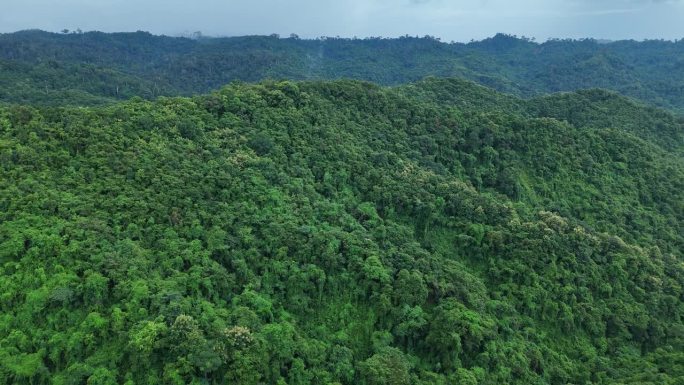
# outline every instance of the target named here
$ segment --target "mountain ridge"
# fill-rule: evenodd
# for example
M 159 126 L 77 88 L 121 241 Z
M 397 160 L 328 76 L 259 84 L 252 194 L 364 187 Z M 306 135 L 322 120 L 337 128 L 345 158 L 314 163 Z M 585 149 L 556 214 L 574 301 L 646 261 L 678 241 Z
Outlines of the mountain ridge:
M 60 34 L 37 31 L 0 35 L 0 61 L 5 73 L 0 82 L 5 90 L 0 99 L 7 102 L 37 101 L 43 104 L 94 104 L 137 96 L 148 98 L 204 93 L 235 80 L 253 82 L 266 79 L 319 80 L 346 78 L 366 80 L 385 85 L 395 85 L 417 81 L 427 76 L 462 77 L 499 90 L 525 97 L 531 97 L 552 92 L 592 88 L 607 88 L 652 104 L 681 112 L 683 108 L 684 41 L 622 41 L 603 44 L 591 39 L 575 40 L 551 40 L 541 43 L 502 34 L 478 42 L 466 43 L 443 43 L 432 37 L 416 37 L 352 39 L 330 38 L 311 40 L 262 36 L 193 39 L 152 35 L 146 32 L 116 33 L 89 32 L 76 34 Z
M 678 383 L 684 376 L 684 269 L 681 252 L 684 242 L 684 165 L 676 141 L 682 123 L 673 114 L 634 104 L 624 97 L 589 91 L 538 100 L 520 100 L 462 80 L 429 79 L 413 85 L 387 87 L 351 80 L 291 82 L 234 83 L 204 96 L 130 100 L 98 107 L 0 106 L 0 383 L 117 383 L 366 384 L 541 384 Z M 595 107 L 606 99 L 610 109 Z

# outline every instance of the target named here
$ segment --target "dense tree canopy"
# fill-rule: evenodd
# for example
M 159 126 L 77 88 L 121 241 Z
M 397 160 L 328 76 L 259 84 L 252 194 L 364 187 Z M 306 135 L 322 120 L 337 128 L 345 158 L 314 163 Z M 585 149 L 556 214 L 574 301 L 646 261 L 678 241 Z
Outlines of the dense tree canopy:
M 684 376 L 684 221 L 684 165 L 681 119 L 604 91 L 586 91 L 522 101 L 465 81 L 429 79 L 390 89 L 359 81 L 235 83 L 209 95 L 148 101 L 139 98 L 98 108 L 5 106 L 0 113 L 0 382 L 23 384 L 427 384 L 679 384 Z M 495 40 L 482 45 L 489 50 L 499 50 Z
M 108 34 L 99 32 L 57 34 L 38 31 L 23 31 L 10 34 L 0 34 L 0 101 L 71 105 L 98 104 L 138 96 L 150 99 L 161 95 L 174 96 L 208 92 L 235 80 L 252 82 L 265 79 L 320 80 L 347 78 L 365 80 L 386 85 L 394 85 L 417 81 L 429 76 L 466 78 L 495 89 L 525 97 L 530 97 L 551 92 L 596 88 L 610 89 L 658 106 L 684 111 L 684 41 L 622 41 L 609 43 L 592 40 L 552 40 L 539 44 L 526 39 L 502 34 L 480 41 L 468 43 L 444 43 L 432 37 L 370 38 L 364 39 L 322 38 L 314 40 L 260 36 L 196 39 L 155 36 L 145 32 Z

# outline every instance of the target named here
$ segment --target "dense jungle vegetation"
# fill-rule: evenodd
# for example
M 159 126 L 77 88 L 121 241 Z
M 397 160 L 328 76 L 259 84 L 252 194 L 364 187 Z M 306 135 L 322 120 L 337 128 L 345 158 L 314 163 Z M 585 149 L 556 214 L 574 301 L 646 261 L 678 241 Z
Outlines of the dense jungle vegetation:
M 538 44 L 529 39 L 500 34 L 488 39 L 467 43 L 444 43 L 433 37 L 370 38 L 364 39 L 324 38 L 309 40 L 293 37 L 259 36 L 220 38 L 187 38 L 156 36 L 144 32 L 111 34 L 96 32 L 58 34 L 39 31 L 23 31 L 9 34 L 0 34 L 0 101 L 52 105 L 94 105 L 137 96 L 149 99 L 162 95 L 169 96 L 190 95 L 209 92 L 235 80 L 252 82 L 265 79 L 322 80 L 345 78 L 365 80 L 384 85 L 395 85 L 422 80 L 425 76 L 456 77 L 468 79 L 498 90 L 524 97 L 531 97 L 553 92 L 595 88 L 609 89 L 654 105 L 684 112 L 684 41 L 621 41 L 608 43 L 594 40 L 551 40 Z
M 305 41 L 262 37 L 200 41 L 135 35 L 22 33 L 0 36 L 3 100 L 33 104 L 0 106 L 0 384 L 267 384 L 271 385 L 594 384 L 684 384 L 684 121 L 677 115 L 598 89 L 521 99 L 465 80 L 431 78 L 390 88 L 355 80 L 235 82 L 212 93 L 190 97 L 135 98 L 115 104 L 114 84 L 122 84 L 117 97 L 191 93 L 234 79 L 256 80 L 264 76 L 318 77 L 355 76 L 393 85 L 431 73 L 465 76 L 524 96 L 587 85 L 611 88 L 656 104 L 684 107 L 681 89 L 681 42 L 625 42 L 601 45 L 593 41 L 536 43 L 503 37 L 466 45 L 447 45 L 431 39 Z M 578 73 L 548 65 L 545 79 L 531 63 L 554 58 Z M 676 59 L 667 63 L 637 54 L 652 49 Z M 461 52 L 465 55 L 453 63 L 442 59 Z M 80 39 L 92 49 L 71 49 Z M 482 79 L 490 68 L 502 77 Z M 117 49 L 97 50 L 103 40 Z M 44 106 L 83 103 L 102 106 Z M 402 51 L 416 53 L 397 62 Z M 312 50 L 322 55 L 305 60 Z

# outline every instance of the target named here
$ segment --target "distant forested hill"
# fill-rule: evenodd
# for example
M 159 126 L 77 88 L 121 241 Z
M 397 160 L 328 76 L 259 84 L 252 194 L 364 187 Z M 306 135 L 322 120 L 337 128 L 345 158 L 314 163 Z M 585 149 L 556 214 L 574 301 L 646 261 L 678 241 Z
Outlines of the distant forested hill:
M 144 32 L 107 34 L 99 32 L 56 34 L 39 31 L 24 31 L 0 36 L 0 100 L 7 102 L 28 102 L 52 105 L 75 104 L 99 104 L 135 96 L 150 98 L 162 95 L 187 95 L 209 91 L 235 80 L 252 82 L 268 78 L 299 80 L 347 78 L 366 80 L 385 85 L 396 85 L 419 80 L 429 75 L 469 79 L 498 90 L 525 97 L 560 91 L 569 91 L 587 88 L 604 88 L 663 107 L 684 112 L 684 41 L 624 41 L 605 43 L 592 40 L 554 40 L 539 44 L 528 40 L 500 34 L 486 40 L 464 44 L 446 44 L 433 38 L 353 39 L 330 38 L 310 40 L 261 36 L 193 39 L 156 36 Z
M 0 384 L 232 384 L 309 385 L 681 384 L 684 376 L 684 173 L 682 120 L 663 110 L 643 106 L 609 91 L 592 90 L 522 100 L 466 81 L 431 78 L 391 89 L 360 81 L 268 82 L 230 85 L 210 94 L 184 98 L 135 99 L 98 107 L 0 107 Z M 323 47 L 333 43 L 259 38 L 195 41 L 138 35 L 37 35 L 3 53 L 16 62 L 35 60 L 36 52 L 52 57 L 40 68 L 70 71 L 66 64 L 91 59 L 95 78 L 102 63 L 120 63 L 109 70 L 162 74 L 185 67 L 187 83 L 205 86 L 206 66 L 193 73 L 188 65 L 192 51 L 227 57 L 221 43 L 256 63 L 268 56 L 285 69 L 307 64 L 282 47 Z M 433 46 L 436 51 L 498 52 L 497 39 L 469 46 L 447 46 L 431 40 L 336 41 L 340 46 Z M 526 41 L 505 40 L 503 51 L 542 48 Z M 53 40 L 76 47 L 93 43 L 92 50 L 56 49 Z M 344 69 L 345 58 L 323 52 L 322 57 Z M 592 42 L 556 43 L 605 49 Z M 166 86 L 184 83 L 168 76 Z

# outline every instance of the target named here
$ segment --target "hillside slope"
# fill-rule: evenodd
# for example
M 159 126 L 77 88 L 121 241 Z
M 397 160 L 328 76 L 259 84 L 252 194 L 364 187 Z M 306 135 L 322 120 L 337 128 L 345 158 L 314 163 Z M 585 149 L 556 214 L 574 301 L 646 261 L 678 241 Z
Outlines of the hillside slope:
M 203 97 L 130 101 L 100 108 L 0 107 L 0 383 L 69 384 L 375 384 L 679 384 L 684 376 L 684 266 L 683 261 L 684 163 L 677 143 L 683 124 L 665 112 L 638 109 L 624 98 L 610 99 L 611 113 L 585 105 L 586 93 L 525 102 L 462 81 L 431 80 L 390 89 L 357 81 L 235 84 Z M 510 103 L 477 106 L 476 94 Z M 431 95 L 455 103 L 430 101 Z M 632 111 L 613 119 L 614 111 Z
M 528 97 L 554 92 L 593 88 L 609 89 L 660 107 L 684 111 L 684 40 L 675 42 L 657 41 L 600 43 L 594 40 L 552 40 L 540 44 L 502 34 L 478 42 L 446 44 L 432 38 L 403 37 L 394 39 L 358 39 L 324 38 L 313 40 L 259 36 L 193 39 L 156 36 L 146 33 L 104 33 L 56 34 L 38 31 L 22 31 L 10 34 L 0 34 L 0 101 L 19 102 L 34 100 L 43 104 L 95 104 L 137 96 L 152 98 L 161 95 L 188 95 L 207 92 L 235 80 L 253 82 L 268 78 L 299 80 L 352 78 L 388 85 L 406 84 L 431 76 L 464 78 L 501 91 Z

